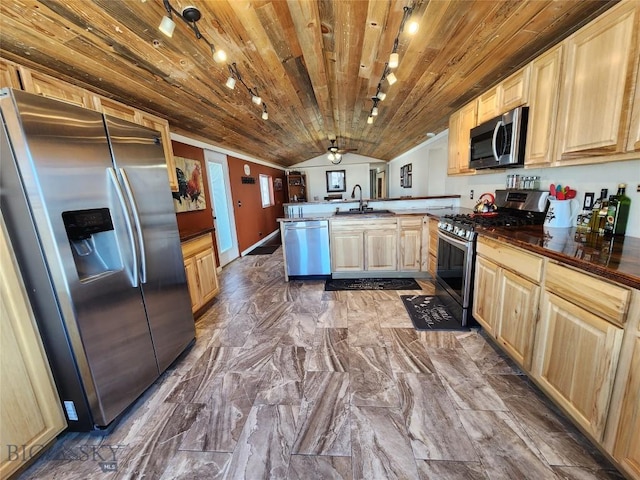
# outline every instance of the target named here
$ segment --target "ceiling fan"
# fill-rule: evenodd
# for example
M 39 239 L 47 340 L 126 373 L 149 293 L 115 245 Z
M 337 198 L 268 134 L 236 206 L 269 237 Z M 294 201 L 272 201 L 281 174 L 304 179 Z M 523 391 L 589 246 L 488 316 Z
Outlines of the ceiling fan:
M 343 148 L 338 148 L 336 144 L 336 139 L 330 139 L 331 144 L 327 149 L 329 153 L 328 158 L 331 162 L 331 163 L 336 165 L 341 163 L 342 158 L 343 154 L 359 150 L 356 148 L 349 148 L 351 149 Z

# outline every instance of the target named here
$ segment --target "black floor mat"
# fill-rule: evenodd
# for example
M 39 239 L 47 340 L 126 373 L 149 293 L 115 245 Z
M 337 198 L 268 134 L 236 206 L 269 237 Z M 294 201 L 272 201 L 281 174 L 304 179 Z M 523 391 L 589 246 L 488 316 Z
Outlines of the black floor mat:
M 453 315 L 448 312 L 446 308 L 438 298 L 434 296 L 416 295 L 402 295 L 401 298 L 416 330 L 424 331 L 435 330 L 451 330 L 468 331 L 469 329 L 460 325 Z
M 325 291 L 356 290 L 422 290 L 421 286 L 412 278 L 360 278 L 356 279 L 328 279 L 325 283 Z
M 264 246 L 259 246 L 246 254 L 249 255 L 267 255 L 271 254 L 276 250 L 278 249 L 280 245 L 266 245 Z

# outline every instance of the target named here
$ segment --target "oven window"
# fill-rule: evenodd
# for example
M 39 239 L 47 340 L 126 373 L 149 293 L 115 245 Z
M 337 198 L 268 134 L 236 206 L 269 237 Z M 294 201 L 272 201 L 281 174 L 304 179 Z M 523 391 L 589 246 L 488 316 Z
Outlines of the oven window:
M 439 237 L 438 246 L 437 275 L 440 281 L 444 283 L 453 294 L 457 295 L 457 299 L 461 304 L 464 298 L 465 278 L 465 261 L 466 249 L 452 244 Z

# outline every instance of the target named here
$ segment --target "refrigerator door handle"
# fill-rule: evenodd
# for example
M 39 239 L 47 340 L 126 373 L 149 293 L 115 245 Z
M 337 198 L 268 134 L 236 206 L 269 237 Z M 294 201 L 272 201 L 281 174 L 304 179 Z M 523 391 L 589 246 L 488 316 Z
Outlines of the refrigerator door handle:
M 125 188 L 133 214 L 134 220 L 136 226 L 140 255 L 140 283 L 146 283 L 146 255 L 144 238 L 143 237 L 141 223 L 138 210 L 130 183 L 124 168 L 120 167 L 119 170 L 122 177 Z
M 133 281 L 132 283 L 134 288 L 139 286 L 138 270 L 139 272 L 137 251 L 134 239 L 133 225 L 132 226 L 122 189 L 115 172 L 113 168 L 108 168 L 108 173 L 116 192 L 124 217 L 131 245 L 133 260 L 132 271 Z

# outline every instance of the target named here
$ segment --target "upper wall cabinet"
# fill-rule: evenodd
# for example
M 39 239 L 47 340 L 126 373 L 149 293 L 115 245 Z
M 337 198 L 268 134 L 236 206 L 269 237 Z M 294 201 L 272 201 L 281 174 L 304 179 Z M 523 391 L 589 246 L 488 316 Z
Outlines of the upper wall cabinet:
M 555 157 L 560 163 L 573 159 L 620 154 L 625 152 L 628 139 L 639 52 L 638 41 L 638 12 L 640 8 L 638 2 L 621 2 L 565 41 L 566 61 L 564 72 L 564 81 L 561 87 Z
M 526 103 L 528 99 L 530 70 L 530 65 L 528 65 L 514 74 L 492 89 L 482 95 L 478 98 L 477 111 L 477 125 Z
M 532 165 L 549 164 L 553 159 L 553 146 L 555 137 L 557 113 L 559 98 L 559 91 L 563 46 L 560 45 L 533 61 L 531 65 L 531 73 L 529 99 L 529 116 L 527 134 L 525 164 Z
M 473 173 L 476 171 L 469 168 L 470 129 L 476 126 L 477 116 L 477 103 L 474 101 L 464 107 L 450 117 L 448 147 L 449 151 L 448 162 L 448 175 L 454 175 L 468 173 Z
M 94 98 L 94 105 L 95 109 L 105 114 L 134 123 L 140 123 L 139 112 L 133 108 L 113 100 L 95 95 Z
M 178 184 L 168 122 L 163 119 L 110 99 L 96 95 L 86 90 L 29 69 L 25 67 L 0 59 L 0 88 L 5 87 L 22 88 L 26 91 L 47 97 L 60 100 L 93 110 L 157 130 L 161 135 L 167 169 L 169 185 L 172 191 L 178 191 Z
M 640 152 L 640 66 L 639 64 L 636 74 L 635 92 L 634 92 L 632 108 L 631 123 L 629 131 L 629 137 L 626 150 L 629 152 Z
M 28 92 L 63 101 L 86 108 L 95 109 L 92 96 L 88 91 L 53 78 L 30 70 L 23 67 L 19 67 L 20 77 L 22 80 L 24 90 Z
M 18 74 L 18 67 L 15 65 L 0 58 L 0 88 L 4 88 L 6 87 L 19 89 L 21 86 Z
M 171 141 L 168 121 L 147 113 L 145 112 L 138 112 L 139 116 L 139 123 L 149 128 L 159 131 L 160 133 L 166 161 L 169 184 L 172 191 L 178 191 L 178 187 L 177 174 L 175 166 L 175 161 Z

